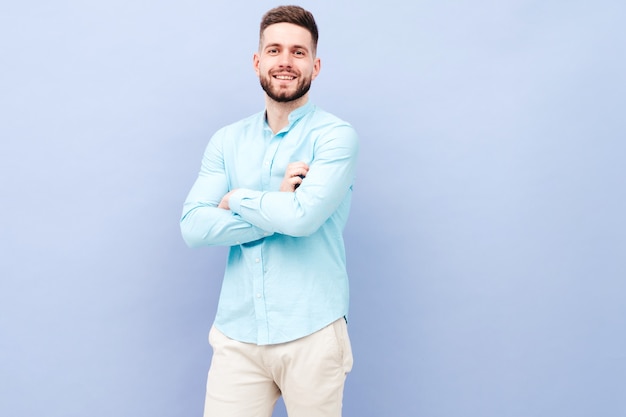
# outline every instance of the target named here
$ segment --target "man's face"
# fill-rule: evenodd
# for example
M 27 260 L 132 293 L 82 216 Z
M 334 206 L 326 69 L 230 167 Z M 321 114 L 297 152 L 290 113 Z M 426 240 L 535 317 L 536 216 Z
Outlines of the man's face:
M 268 26 L 263 33 L 259 52 L 254 54 L 253 62 L 255 71 L 259 77 L 262 88 L 270 98 L 278 102 L 287 102 L 294 101 L 304 96 L 308 91 L 312 81 L 320 71 L 320 60 L 315 55 L 310 32 L 305 28 L 289 23 L 279 23 Z

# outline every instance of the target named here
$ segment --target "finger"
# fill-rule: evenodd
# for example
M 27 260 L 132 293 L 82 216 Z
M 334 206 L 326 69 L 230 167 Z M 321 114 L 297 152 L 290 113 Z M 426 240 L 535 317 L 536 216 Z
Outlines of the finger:
M 300 169 L 296 169 L 286 172 L 285 177 L 288 178 L 301 177 L 305 176 L 306 172 Z
M 298 162 L 294 162 L 289 164 L 287 168 L 287 170 L 291 171 L 292 170 L 304 170 L 306 174 L 306 171 L 307 173 L 309 168 L 307 164 L 301 161 Z
M 297 170 L 296 175 L 304 177 L 308 172 L 308 168 L 306 167 L 302 167 Z

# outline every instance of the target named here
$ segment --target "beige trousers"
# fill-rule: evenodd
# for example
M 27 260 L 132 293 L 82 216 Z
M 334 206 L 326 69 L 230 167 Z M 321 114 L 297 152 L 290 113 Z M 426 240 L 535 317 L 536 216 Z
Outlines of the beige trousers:
M 341 417 L 344 382 L 347 374 L 352 368 L 352 353 L 345 320 L 341 318 L 328 326 L 306 337 L 282 344 L 260 346 L 232 340 L 213 327 L 209 335 L 209 341 L 213 349 L 213 356 L 208 376 L 204 417 L 271 417 L 277 398 L 282 395 L 289 417 Z

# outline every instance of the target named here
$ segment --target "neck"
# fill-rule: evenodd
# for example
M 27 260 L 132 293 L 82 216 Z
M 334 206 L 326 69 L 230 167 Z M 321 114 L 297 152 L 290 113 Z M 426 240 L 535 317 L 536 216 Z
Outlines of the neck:
M 305 105 L 308 101 L 308 93 L 302 97 L 296 100 L 288 102 L 277 102 L 266 95 L 266 113 L 267 121 L 274 134 L 275 134 L 289 124 L 289 114 L 294 110 Z

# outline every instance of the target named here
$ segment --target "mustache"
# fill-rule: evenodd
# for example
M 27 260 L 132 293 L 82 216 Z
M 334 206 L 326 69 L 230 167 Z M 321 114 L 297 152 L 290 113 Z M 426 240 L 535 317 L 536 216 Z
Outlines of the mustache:
M 280 74 L 285 75 L 289 74 L 290 75 L 299 76 L 301 75 L 299 71 L 292 69 L 276 69 L 278 70 L 273 70 L 269 72 L 270 77 L 271 76 L 278 75 Z

